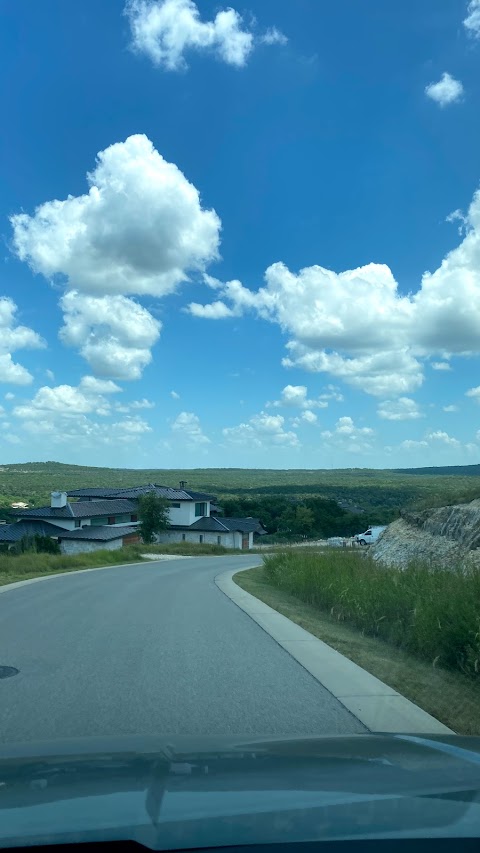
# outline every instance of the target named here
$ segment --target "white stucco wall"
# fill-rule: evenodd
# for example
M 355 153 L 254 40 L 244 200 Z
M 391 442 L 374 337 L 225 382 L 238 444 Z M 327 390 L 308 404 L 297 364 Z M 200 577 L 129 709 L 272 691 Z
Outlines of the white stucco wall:
M 122 546 L 122 538 L 105 542 L 97 541 L 75 540 L 63 540 L 60 545 L 61 553 L 72 555 L 100 550 L 119 550 Z
M 238 532 L 226 532 L 222 533 L 195 531 L 165 531 L 156 535 L 156 541 L 160 543 L 179 542 L 185 541 L 199 544 L 200 540 L 200 535 L 203 535 L 203 544 L 218 544 L 218 535 L 221 539 L 220 544 L 225 547 L 242 549 L 242 534 Z M 253 547 L 253 533 L 249 533 L 249 548 Z M 184 534 L 185 540 L 182 539 Z
M 183 525 L 187 526 L 192 524 L 199 518 L 195 514 L 195 501 L 180 501 L 180 507 L 170 507 L 169 511 L 170 519 L 170 523 L 176 525 Z M 205 516 L 210 516 L 210 501 L 205 501 Z

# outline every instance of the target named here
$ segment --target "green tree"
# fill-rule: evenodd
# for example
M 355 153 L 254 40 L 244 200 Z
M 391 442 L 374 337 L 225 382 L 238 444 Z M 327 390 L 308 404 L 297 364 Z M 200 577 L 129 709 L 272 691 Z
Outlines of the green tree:
M 309 535 L 314 528 L 315 518 L 313 511 L 306 506 L 300 505 L 295 509 L 295 531 L 302 535 Z
M 154 538 L 154 534 L 166 530 L 169 524 L 169 502 L 165 499 L 157 495 L 153 492 L 149 492 L 139 498 L 138 514 L 140 521 L 139 529 L 142 539 L 145 544 L 151 544 Z

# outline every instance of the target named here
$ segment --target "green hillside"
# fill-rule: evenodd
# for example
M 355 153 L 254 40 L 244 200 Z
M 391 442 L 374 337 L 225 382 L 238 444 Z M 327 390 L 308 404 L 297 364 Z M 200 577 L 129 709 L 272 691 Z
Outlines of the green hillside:
M 8 465 L 0 466 L 0 503 L 5 506 L 16 500 L 24 500 L 37 505 L 47 501 L 53 489 L 65 490 L 91 486 L 125 487 L 151 482 L 177 486 L 180 480 L 185 480 L 191 488 L 211 492 L 221 497 L 237 496 L 241 497 L 281 495 L 297 499 L 314 495 L 341 501 L 345 508 L 360 508 L 366 512 L 383 508 L 393 510 L 408 506 L 433 505 L 469 500 L 480 496 L 479 466 L 466 466 L 451 473 L 449 468 L 402 471 L 359 469 L 324 470 L 214 469 L 112 469 L 47 462 Z

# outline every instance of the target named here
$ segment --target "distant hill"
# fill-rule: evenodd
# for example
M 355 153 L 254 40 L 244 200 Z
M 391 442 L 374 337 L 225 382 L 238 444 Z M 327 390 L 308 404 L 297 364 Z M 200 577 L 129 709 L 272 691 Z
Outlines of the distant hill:
M 388 470 L 366 469 L 249 469 L 227 468 L 163 469 L 123 469 L 72 465 L 52 461 L 0 465 L 0 508 L 9 508 L 12 502 L 21 500 L 37 506 L 47 502 L 52 490 L 67 490 L 92 486 L 119 488 L 154 482 L 176 487 L 182 479 L 190 488 L 215 494 L 220 498 L 282 495 L 296 500 L 313 495 L 335 500 L 348 511 L 364 511 L 371 520 L 377 518 L 377 513 L 396 512 L 403 508 L 461 503 L 480 497 L 480 465 Z
M 393 469 L 393 473 L 419 475 L 426 475 L 447 476 L 451 475 L 462 476 L 471 476 L 473 477 L 480 476 L 480 464 L 475 465 L 455 466 L 443 466 L 405 469 Z

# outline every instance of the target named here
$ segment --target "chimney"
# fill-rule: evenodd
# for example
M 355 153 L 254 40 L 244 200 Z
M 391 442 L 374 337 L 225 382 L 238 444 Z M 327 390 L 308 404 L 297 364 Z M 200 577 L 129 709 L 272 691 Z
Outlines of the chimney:
M 185 489 L 186 485 L 187 487 L 187 482 L 182 480 L 179 484 L 181 490 Z
M 67 493 L 63 491 L 53 491 L 51 494 L 51 508 L 64 508 L 67 504 Z

